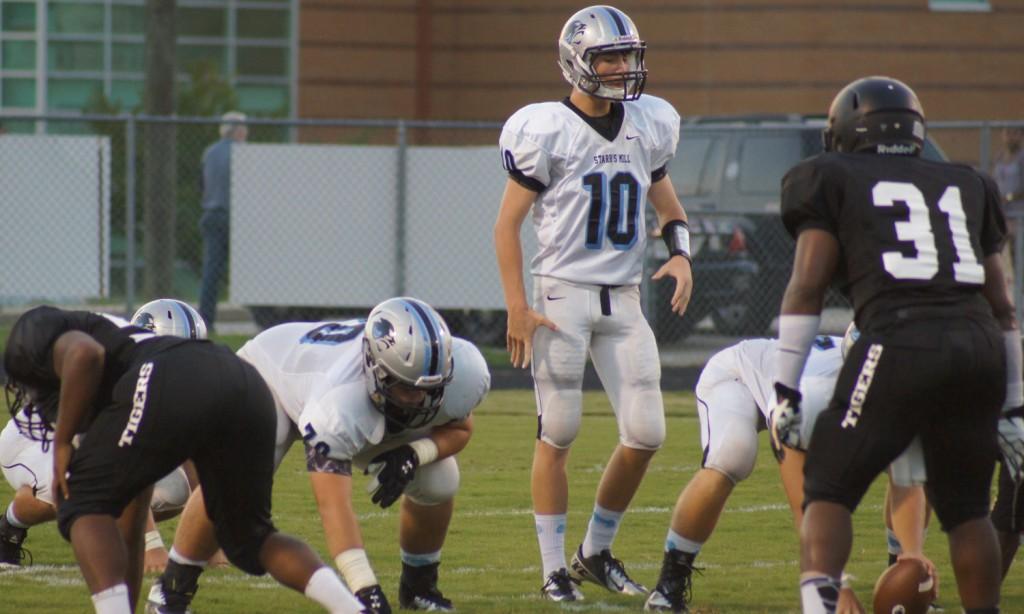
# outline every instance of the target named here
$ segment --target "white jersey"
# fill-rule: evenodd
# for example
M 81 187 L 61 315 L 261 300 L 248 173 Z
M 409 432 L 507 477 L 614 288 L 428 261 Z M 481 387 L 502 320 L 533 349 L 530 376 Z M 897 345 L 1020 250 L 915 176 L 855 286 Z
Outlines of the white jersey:
M 245 344 L 238 354 L 255 366 L 272 391 L 279 410 L 286 414 L 307 444 L 318 448 L 324 455 L 337 460 L 351 460 L 359 453 L 386 440 L 385 417 L 370 401 L 362 368 L 362 319 L 333 323 L 289 323 L 270 328 Z M 466 418 L 485 396 L 490 387 L 490 375 L 485 361 L 477 348 L 468 340 L 453 338 L 453 378 L 446 388 L 440 411 L 430 423 L 417 431 L 425 434 L 430 428 Z M 400 436 L 407 436 L 411 433 L 405 430 Z
M 635 101 L 623 102 L 622 126 L 610 141 L 562 101 L 531 104 L 514 113 L 504 125 L 499 142 L 504 167 L 514 177 L 539 193 L 533 207 L 533 220 L 539 248 L 531 263 L 531 274 L 554 277 L 568 282 L 603 285 L 635 285 L 641 281 L 646 234 L 645 203 L 654 172 L 661 172 L 674 155 L 679 137 L 679 115 L 667 101 L 645 94 Z
M 750 391 L 759 409 L 768 421 L 770 412 L 777 400 L 774 388 L 775 358 L 777 347 L 777 339 L 753 339 L 742 341 L 722 351 L 729 354 L 735 375 Z M 842 337 L 818 336 L 814 341 L 803 371 L 800 387 L 804 397 L 802 408 L 817 415 L 831 399 L 832 389 L 843 363 L 841 351 Z

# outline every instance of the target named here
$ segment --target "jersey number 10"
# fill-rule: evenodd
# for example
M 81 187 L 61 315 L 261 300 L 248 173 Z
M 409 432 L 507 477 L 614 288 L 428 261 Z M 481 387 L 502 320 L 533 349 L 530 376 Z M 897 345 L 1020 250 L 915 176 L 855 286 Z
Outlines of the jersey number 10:
M 915 256 L 906 256 L 898 251 L 888 251 L 881 254 L 884 269 L 895 279 L 930 280 L 939 272 L 938 254 L 928 207 L 920 190 L 911 183 L 881 181 L 872 188 L 872 199 L 875 207 L 891 207 L 896 202 L 904 202 L 910 212 L 907 220 L 895 222 L 896 235 L 899 240 L 913 242 L 916 252 Z M 959 187 L 949 185 L 939 199 L 938 207 L 946 216 L 956 254 L 956 261 L 953 265 L 953 276 L 958 283 L 984 284 L 984 268 L 978 261 L 971 243 Z
M 590 204 L 588 213 L 585 246 L 589 249 L 601 249 L 605 234 L 617 250 L 628 250 L 636 243 L 638 226 L 640 198 L 639 182 L 632 174 L 625 172 L 616 173 L 609 181 L 604 173 L 599 172 L 586 175 L 582 178 L 583 186 L 590 194 Z

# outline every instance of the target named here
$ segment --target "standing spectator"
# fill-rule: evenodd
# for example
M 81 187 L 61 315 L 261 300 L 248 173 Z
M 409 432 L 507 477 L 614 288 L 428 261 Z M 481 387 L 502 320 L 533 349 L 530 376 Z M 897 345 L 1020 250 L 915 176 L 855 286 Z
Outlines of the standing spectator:
M 660 364 L 655 337 L 642 312 L 639 292 L 646 239 L 645 202 L 651 201 L 671 257 L 652 277 L 675 280 L 670 309 L 682 316 L 692 288 L 687 218 L 666 171 L 678 143 L 680 116 L 666 100 L 642 94 L 647 74 L 643 62 L 645 47 L 631 18 L 614 7 L 594 6 L 578 11 L 565 23 L 559 38 L 559 64 L 573 89 L 564 100 L 527 105 L 508 119 L 500 137 L 501 158 L 508 177 L 494 232 L 496 251 L 508 314 L 507 345 L 514 367 L 533 366 L 538 418 L 531 484 L 536 527 L 543 565 L 543 597 L 555 601 L 576 601 L 584 597 L 576 587 L 583 579 L 626 595 L 645 595 L 647 589 L 631 578 L 610 551 L 624 514 L 665 434 L 664 408 L 660 387 Z M 581 427 L 583 374 L 589 354 L 615 411 L 620 438 L 601 479 L 588 529 L 567 570 L 565 560 L 565 536 L 569 489 L 566 467 L 570 448 Z M 531 263 L 534 284 L 531 302 L 524 287 L 520 227 L 531 210 L 540 248 Z
M 1006 215 L 1009 238 L 1002 251 L 1008 286 L 1014 288 L 1014 251 L 1018 217 L 1024 214 L 1024 151 L 1021 146 L 1024 129 L 1007 127 L 1002 131 L 1003 148 L 996 160 L 993 169 L 993 176 L 998 186 L 1004 211 Z
M 203 212 L 200 223 L 204 246 L 199 312 L 212 332 L 215 323 L 217 299 L 228 261 L 231 152 L 233 144 L 246 141 L 248 131 L 244 123 L 246 115 L 236 111 L 223 114 L 220 129 L 221 139 L 206 149 L 202 157 L 202 205 Z

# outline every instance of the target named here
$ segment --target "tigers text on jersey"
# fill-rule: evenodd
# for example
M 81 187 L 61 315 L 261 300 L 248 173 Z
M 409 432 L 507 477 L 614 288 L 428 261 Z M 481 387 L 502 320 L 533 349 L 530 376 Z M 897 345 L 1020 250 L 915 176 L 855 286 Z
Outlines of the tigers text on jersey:
M 825 153 L 795 165 L 783 179 L 781 204 L 784 224 L 795 238 L 804 229 L 820 229 L 833 234 L 841 245 L 840 277 L 856 311 L 858 324 L 863 330 L 874 314 L 886 314 L 903 307 L 952 307 L 959 310 L 968 301 L 978 302 L 984 279 L 983 258 L 1000 251 L 1007 229 L 999 204 L 998 191 L 990 178 L 967 166 L 904 156 L 886 156 L 857 153 Z
M 373 406 L 368 393 L 362 367 L 363 359 L 362 347 L 363 319 L 340 322 L 306 323 L 287 323 L 266 330 L 245 344 L 238 353 L 256 367 L 274 394 L 275 401 L 296 426 L 306 443 L 317 448 L 324 455 L 339 460 L 351 460 L 360 452 L 381 442 L 386 436 L 384 415 Z M 483 399 L 490 387 L 490 375 L 483 357 L 473 344 L 463 339 L 453 338 L 452 352 L 454 364 L 452 381 L 446 386 L 444 399 L 438 415 L 422 430 L 425 434 L 430 428 L 466 418 Z
M 533 209 L 533 220 L 539 248 L 531 263 L 531 274 L 555 277 L 570 282 L 603 285 L 631 285 L 640 283 L 646 235 L 645 204 L 652 177 L 660 179 L 675 152 L 679 136 L 679 116 L 669 102 L 645 94 L 636 100 L 613 104 L 613 112 L 621 113 L 621 123 L 613 122 L 609 131 L 599 131 L 566 101 L 531 104 L 519 110 L 505 123 L 499 142 L 503 165 L 513 179 L 538 193 Z
M 720 354 L 729 356 L 728 364 L 733 376 L 749 389 L 759 409 L 768 421 L 770 412 L 776 401 L 774 386 L 775 358 L 778 342 L 774 339 L 752 339 L 740 342 L 723 350 Z M 817 336 L 808 356 L 801 380 L 800 389 L 804 396 L 803 408 L 808 411 L 810 404 L 819 405 L 818 411 L 824 408 L 831 399 L 832 386 L 843 364 L 841 349 L 842 337 Z M 809 382 L 817 388 L 817 381 L 831 380 L 826 391 L 808 388 Z

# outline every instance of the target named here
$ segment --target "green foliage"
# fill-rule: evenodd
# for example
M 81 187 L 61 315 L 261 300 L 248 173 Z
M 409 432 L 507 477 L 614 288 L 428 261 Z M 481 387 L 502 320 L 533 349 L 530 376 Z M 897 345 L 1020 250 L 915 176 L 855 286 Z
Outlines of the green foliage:
M 642 600 L 612 595 L 592 585 L 583 585 L 587 601 L 567 609 L 541 600 L 539 559 L 531 513 L 529 474 L 536 426 L 532 390 L 493 391 L 476 414 L 475 432 L 468 448 L 458 457 L 463 479 L 441 566 L 441 588 L 462 612 L 517 613 L 580 611 L 640 611 Z M 694 581 L 695 612 L 708 613 L 798 612 L 798 541 L 765 435 L 761 434 L 759 462 L 752 476 L 736 488 L 713 536 L 697 561 L 705 569 Z M 676 496 L 700 465 L 699 426 L 692 393 L 665 394 L 669 440 L 654 459 L 613 547 L 634 577 L 650 586 L 656 581 L 666 532 Z M 86 611 L 91 604 L 70 548 L 51 525 L 33 528 L 26 543 L 35 556 L 35 566 L 18 572 L 0 572 L 4 612 L 49 612 Z M 570 506 L 567 547 L 570 552 L 582 539 L 604 463 L 617 440 L 614 416 L 603 394 L 587 392 L 583 429 L 570 457 Z M 255 579 L 235 570 L 211 570 L 204 574 L 194 606 L 204 614 L 235 613 L 321 612 L 317 606 L 265 577 Z M 275 477 L 274 520 L 282 530 L 303 537 L 329 562 L 300 447 L 295 445 Z M 398 506 L 384 511 L 370 505 L 363 476 L 357 474 L 353 490 L 368 555 L 393 604 L 397 606 L 398 558 Z M 855 541 L 849 570 L 862 601 L 870 605 L 870 589 L 887 563 L 881 508 L 885 483 L 877 481 L 854 518 Z M 948 611 L 958 610 L 955 584 L 948 558 L 945 536 L 935 526 L 929 531 L 926 552 L 939 567 L 941 578 L 940 601 Z M 1019 561 L 1004 585 L 1003 612 L 1024 612 L 1024 566 Z M 175 520 L 160 525 L 166 543 L 172 540 Z M 9 488 L 0 485 L 0 505 L 9 500 Z M 142 588 L 145 595 L 154 578 L 148 575 Z

